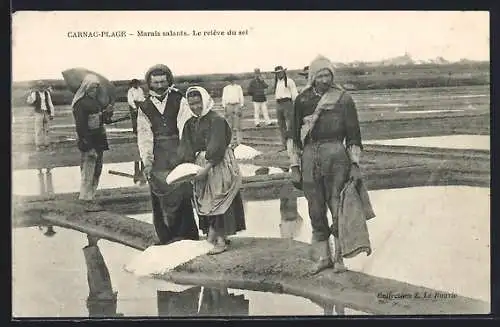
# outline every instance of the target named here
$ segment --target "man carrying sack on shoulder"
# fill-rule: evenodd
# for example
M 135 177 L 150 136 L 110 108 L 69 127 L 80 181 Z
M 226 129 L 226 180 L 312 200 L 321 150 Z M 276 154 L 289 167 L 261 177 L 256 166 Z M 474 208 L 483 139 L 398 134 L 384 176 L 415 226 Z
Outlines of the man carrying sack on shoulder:
M 291 127 L 292 138 L 287 141 L 290 155 L 292 181 L 296 187 L 303 190 L 308 203 L 312 229 L 312 256 L 315 262 L 310 273 L 315 274 L 327 268 L 333 268 L 335 272 L 344 272 L 346 268 L 343 262 L 342 242 L 339 238 L 346 234 L 339 235 L 339 230 L 345 231 L 345 213 L 352 212 L 351 208 L 341 208 L 342 204 L 347 203 L 362 205 L 361 201 L 353 202 L 351 198 L 341 201 L 341 194 L 348 181 L 357 180 L 361 178 L 358 166 L 362 147 L 357 111 L 352 97 L 339 86 L 334 83 L 334 68 L 329 59 L 319 55 L 309 66 L 308 85 L 297 97 L 295 102 Z M 366 226 L 366 220 L 375 217 L 368 202 L 364 201 L 365 208 L 361 231 L 365 231 L 362 235 L 363 244 L 357 246 L 359 251 L 350 249 L 349 257 L 364 251 L 370 255 L 371 251 Z M 332 212 L 332 226 L 328 227 L 327 208 Z M 329 238 L 332 233 L 334 237 L 334 250 L 330 249 Z M 357 236 L 357 230 L 352 229 L 347 237 Z M 367 200 L 367 194 L 363 193 L 362 200 Z

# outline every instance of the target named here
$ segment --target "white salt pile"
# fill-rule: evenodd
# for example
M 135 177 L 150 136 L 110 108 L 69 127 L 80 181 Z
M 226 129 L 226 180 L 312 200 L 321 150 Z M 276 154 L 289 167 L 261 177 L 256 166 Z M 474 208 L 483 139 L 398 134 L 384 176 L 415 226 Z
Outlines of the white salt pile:
M 261 152 L 249 146 L 248 146 L 241 144 L 234 149 L 235 158 L 240 160 L 245 159 L 252 159 L 261 154 Z
M 124 266 L 124 270 L 139 276 L 151 276 L 157 274 L 162 274 L 167 272 L 201 255 L 205 255 L 214 246 L 206 241 L 182 240 L 167 245 L 155 246 L 150 247 L 133 258 L 129 263 Z

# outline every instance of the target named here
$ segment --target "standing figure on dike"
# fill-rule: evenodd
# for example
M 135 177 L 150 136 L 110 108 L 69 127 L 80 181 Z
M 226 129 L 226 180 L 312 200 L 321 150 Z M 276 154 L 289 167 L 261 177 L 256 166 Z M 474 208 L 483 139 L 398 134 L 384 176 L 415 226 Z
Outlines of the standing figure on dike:
M 231 127 L 233 137 L 232 144 L 234 148 L 242 143 L 242 130 L 241 125 L 242 115 L 242 111 L 245 102 L 242 87 L 236 83 L 236 77 L 232 74 L 228 79 L 230 84 L 226 85 L 223 89 L 222 98 L 222 105 L 224 109 L 226 119 Z
M 52 121 L 54 117 L 54 107 L 49 89 L 45 88 L 45 84 L 41 81 L 37 81 L 35 89 L 30 93 L 26 102 L 34 107 L 34 131 L 36 151 L 49 150 L 51 145 L 49 132 L 50 131 L 49 121 Z
M 248 94 L 252 97 L 252 101 L 254 106 L 254 122 L 256 128 L 261 126 L 260 115 L 261 111 L 263 116 L 266 126 L 270 126 L 274 125 L 270 118 L 268 110 L 266 91 L 267 93 L 268 84 L 263 80 L 261 72 L 259 68 L 254 68 L 254 78 L 250 81 L 248 89 Z
M 338 210 L 340 203 L 340 194 L 349 177 L 359 169 L 358 167 L 362 145 L 357 111 L 353 98 L 339 86 L 334 83 L 335 70 L 330 60 L 322 56 L 318 56 L 309 66 L 308 86 L 296 97 L 291 130 L 293 137 L 289 145 L 291 149 L 291 166 L 292 180 L 296 186 L 303 189 L 308 205 L 312 228 L 312 251 L 315 263 L 311 273 L 317 273 L 327 268 L 333 267 L 335 272 L 341 272 L 346 270 L 343 260 L 339 239 Z M 329 244 L 329 238 L 332 233 L 334 237 L 335 250 L 332 256 Z M 331 211 L 333 224 L 328 226 L 327 209 Z
M 174 80 L 171 70 L 166 65 L 155 65 L 146 72 L 145 79 L 149 89 L 146 99 L 139 106 L 137 125 L 138 135 L 137 139 L 140 156 L 144 166 L 144 174 L 149 183 L 152 201 L 153 213 L 153 222 L 160 244 L 165 244 L 184 239 L 198 240 L 199 236 L 191 201 L 193 192 L 191 183 L 183 183 L 169 186 L 166 182 L 166 175 L 179 164 L 179 158 L 177 154 L 183 125 L 191 116 L 188 104 L 183 95 L 173 86 Z
M 275 81 L 274 90 L 277 108 L 277 117 L 283 149 L 286 150 L 287 140 L 289 138 L 291 123 L 293 112 L 293 104 L 298 94 L 294 80 L 287 76 L 286 69 L 281 66 L 276 66 L 274 71 L 275 75 Z
M 198 173 L 194 182 L 194 200 L 195 208 L 198 214 L 200 229 L 208 235 L 208 240 L 215 246 L 208 254 L 217 254 L 226 251 L 229 243 L 227 237 L 245 229 L 245 221 L 243 204 L 240 192 L 240 188 L 242 184 L 242 176 L 231 146 L 232 135 L 230 126 L 224 118 L 212 110 L 214 102 L 207 91 L 203 87 L 195 86 L 188 88 L 186 95 L 193 117 L 189 119 L 183 129 L 179 154 L 183 162 L 194 163 L 204 168 Z
M 134 134 L 137 135 L 137 124 L 138 108 L 140 103 L 144 102 L 145 99 L 143 90 L 140 85 L 140 81 L 136 79 L 132 79 L 129 89 L 127 93 L 127 100 L 129 107 L 129 111 L 132 124 L 132 129 Z M 143 163 L 139 160 L 134 162 L 134 175 L 133 180 L 135 185 L 142 185 L 146 183 L 142 171 L 144 167 Z
M 109 149 L 106 130 L 104 125 L 110 113 L 109 109 L 104 107 L 98 99 L 101 85 L 97 76 L 89 73 L 85 77 L 75 95 L 72 102 L 73 113 L 78 140 L 78 147 L 81 153 L 81 162 L 80 166 L 81 174 L 81 182 L 80 187 L 79 200 L 84 203 L 86 211 L 100 211 L 104 209 L 97 203 L 95 197 L 103 167 L 103 153 Z

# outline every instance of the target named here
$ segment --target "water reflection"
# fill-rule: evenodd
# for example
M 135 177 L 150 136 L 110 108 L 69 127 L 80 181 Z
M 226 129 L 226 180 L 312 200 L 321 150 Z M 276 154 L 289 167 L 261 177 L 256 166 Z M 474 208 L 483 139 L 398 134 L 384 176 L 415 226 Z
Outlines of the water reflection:
M 54 226 L 50 225 L 48 225 L 46 231 L 44 232 L 44 236 L 51 237 L 53 237 L 56 233 L 55 229 L 54 231 Z M 41 227 L 42 229 L 44 228 L 42 227 Z
M 51 196 L 62 193 L 79 192 L 80 184 L 80 166 L 68 166 L 64 167 L 33 169 L 21 169 L 12 171 L 12 194 L 25 196 L 38 195 L 44 195 Z M 136 185 L 145 185 L 145 180 L 142 172 L 143 166 L 140 161 L 131 162 L 113 163 L 104 164 L 99 184 L 98 189 L 113 189 L 123 187 L 130 187 Z M 240 164 L 240 168 L 242 172 L 243 176 L 253 176 L 260 167 L 255 165 L 245 164 Z M 273 167 L 269 167 L 269 174 L 281 173 L 283 170 Z M 35 181 L 38 180 L 38 186 Z
M 43 169 L 38 169 L 39 194 L 41 195 L 45 195 L 50 197 L 54 196 L 53 176 L 50 168 L 46 168 L 45 173 L 44 173 Z
M 199 317 L 208 316 L 315 315 L 332 314 L 332 305 L 317 304 L 307 299 L 290 295 L 226 288 L 177 285 L 165 281 L 148 278 L 139 278 L 123 270 L 123 266 L 139 251 L 104 240 L 99 240 L 78 232 L 59 227 L 45 226 L 41 228 L 34 226 L 25 228 L 16 228 L 13 233 L 13 317 L 80 317 L 103 318 L 146 316 L 172 317 L 187 316 Z M 350 309 L 347 314 L 361 314 Z
M 201 290 L 200 299 L 200 304 L 198 314 L 202 316 L 248 316 L 249 312 L 249 300 L 245 299 L 245 295 L 237 295 L 229 293 L 228 288 L 207 288 L 203 287 Z
M 58 167 L 50 169 L 24 169 L 12 171 L 12 194 L 25 196 L 38 195 L 49 195 L 74 192 L 79 192 L 80 184 L 80 166 L 69 166 L 67 167 Z M 110 170 L 120 171 L 128 175 L 134 176 L 134 162 L 127 162 L 121 163 L 103 164 L 103 170 L 98 189 L 128 187 L 134 185 L 133 178 L 125 178 L 122 176 L 117 176 L 109 173 Z
M 89 315 L 89 317 L 108 317 L 123 316 L 123 314 L 117 314 L 117 296 L 118 292 L 113 291 L 110 274 L 100 250 L 97 244 L 98 239 L 90 235 L 87 235 L 88 241 L 88 245 L 83 248 L 83 252 L 87 270 L 87 277 L 89 290 L 89 294 L 86 302 Z
M 324 315 L 346 315 L 346 309 L 344 305 L 338 304 L 325 304 L 321 305 L 323 308 Z
M 158 303 L 158 314 L 160 317 L 171 316 L 249 316 L 249 300 L 243 295 L 236 295 L 229 292 L 228 288 L 212 288 L 199 286 L 195 286 L 181 292 L 161 291 L 157 291 Z
M 181 292 L 165 291 L 157 290 L 157 296 L 158 316 L 162 317 L 171 316 L 193 316 L 197 315 L 198 311 L 198 299 L 200 294 L 201 286 L 190 288 Z
M 294 239 L 300 235 L 304 222 L 303 218 L 299 216 L 297 219 L 291 220 L 286 220 L 282 219 L 279 225 L 281 238 Z
M 158 317 L 178 317 L 183 316 L 187 317 L 200 316 L 249 316 L 250 300 L 246 298 L 244 294 L 235 294 L 226 287 L 214 287 L 192 286 L 180 291 L 156 290 Z M 83 252 L 87 269 L 87 276 L 89 291 L 89 295 L 87 299 L 87 306 L 89 317 L 119 317 L 124 315 L 117 312 L 117 293 L 113 288 L 110 274 L 102 254 L 97 244 L 98 239 L 87 234 L 88 245 L 83 248 Z M 328 303 L 326 304 L 315 304 L 322 309 L 324 315 L 345 315 L 344 306 Z
M 459 149 L 490 150 L 490 135 L 457 135 L 441 136 L 418 137 L 381 140 L 368 140 L 363 142 L 366 144 L 391 145 L 396 146 L 407 146 L 430 147 L 436 148 Z

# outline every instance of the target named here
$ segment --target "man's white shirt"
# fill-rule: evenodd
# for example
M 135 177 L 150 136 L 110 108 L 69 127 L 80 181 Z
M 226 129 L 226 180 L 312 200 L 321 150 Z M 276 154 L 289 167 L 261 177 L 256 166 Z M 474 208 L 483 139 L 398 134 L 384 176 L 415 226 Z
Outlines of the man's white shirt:
M 135 101 L 142 102 L 145 100 L 144 93 L 141 87 L 137 88 L 131 87 L 128 91 L 127 95 L 127 99 L 128 103 L 132 108 L 137 109 L 136 106 Z
M 41 108 L 39 108 L 43 111 L 48 111 L 48 109 L 46 106 L 45 91 L 32 91 L 29 95 L 27 99 L 27 103 L 29 104 L 33 104 L 36 100 L 36 93 L 38 92 L 40 96 L 41 104 L 40 102 Z M 50 94 L 50 92 L 47 92 L 48 96 L 48 101 L 50 108 L 51 112 L 51 116 L 54 116 L 54 108 Z
M 293 102 L 294 101 L 298 94 L 298 93 L 295 82 L 291 78 L 287 78 L 287 87 L 285 86 L 284 79 L 280 79 L 277 81 L 275 95 L 275 99 L 291 98 Z
M 236 84 L 232 84 L 228 85 L 223 88 L 222 101 L 222 106 L 224 107 L 228 104 L 238 104 L 241 106 L 245 105 L 244 104 L 244 98 L 243 91 L 240 85 Z

